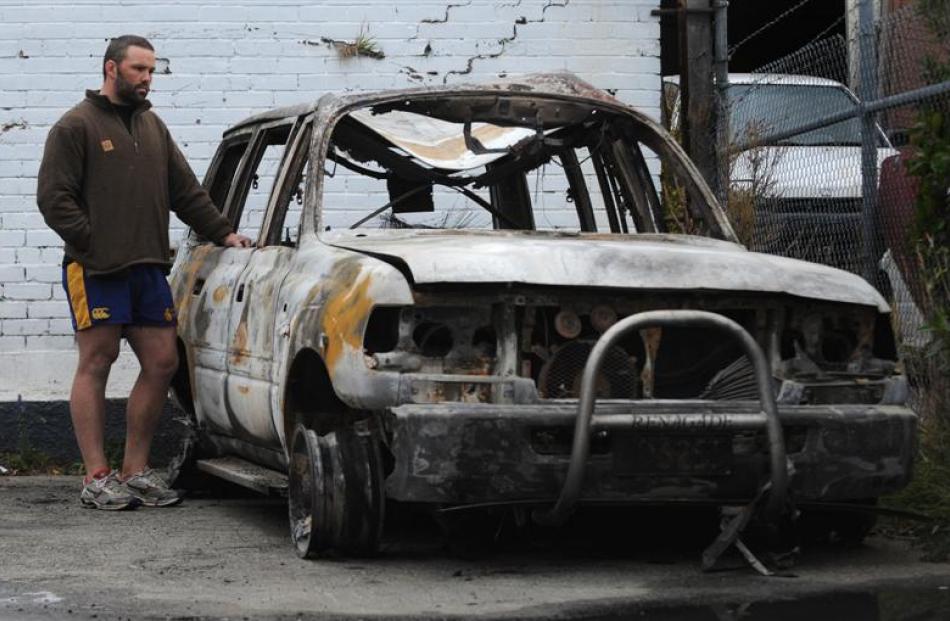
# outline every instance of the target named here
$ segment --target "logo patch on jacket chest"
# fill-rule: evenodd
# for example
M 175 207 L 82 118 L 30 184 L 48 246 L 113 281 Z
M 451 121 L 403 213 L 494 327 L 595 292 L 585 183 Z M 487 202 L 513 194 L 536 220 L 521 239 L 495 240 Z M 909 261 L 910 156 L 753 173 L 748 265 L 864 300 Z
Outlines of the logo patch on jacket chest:
M 101 141 L 101 146 L 104 152 L 109 152 L 114 150 L 114 145 L 110 139 L 106 139 Z

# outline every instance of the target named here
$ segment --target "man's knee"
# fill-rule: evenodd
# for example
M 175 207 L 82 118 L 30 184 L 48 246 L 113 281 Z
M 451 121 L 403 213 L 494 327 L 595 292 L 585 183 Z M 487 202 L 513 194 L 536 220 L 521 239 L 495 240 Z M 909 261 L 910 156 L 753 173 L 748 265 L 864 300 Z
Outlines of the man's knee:
M 118 343 L 114 347 L 107 345 L 97 347 L 80 352 L 79 365 L 79 371 L 82 372 L 97 375 L 107 375 L 112 366 L 118 358 L 119 352 Z
M 155 352 L 151 355 L 143 356 L 144 359 L 140 361 L 142 372 L 152 376 L 165 378 L 170 380 L 178 368 L 178 355 L 176 349 L 164 350 L 166 351 Z

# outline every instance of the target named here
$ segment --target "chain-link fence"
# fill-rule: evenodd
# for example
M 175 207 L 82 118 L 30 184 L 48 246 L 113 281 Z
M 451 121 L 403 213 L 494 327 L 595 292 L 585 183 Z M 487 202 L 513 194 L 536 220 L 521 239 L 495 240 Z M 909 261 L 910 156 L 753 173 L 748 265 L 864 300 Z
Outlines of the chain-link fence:
M 936 413 L 950 422 L 950 378 L 948 338 L 950 303 L 950 86 L 950 2 L 920 0 L 874 17 L 869 2 L 860 6 L 853 39 L 835 36 L 811 42 L 796 52 L 748 74 L 731 74 L 725 93 L 729 123 L 722 175 L 727 177 L 725 201 L 738 234 L 751 249 L 822 263 L 860 274 L 877 286 L 893 303 L 895 326 L 915 392 L 916 406 L 924 417 Z

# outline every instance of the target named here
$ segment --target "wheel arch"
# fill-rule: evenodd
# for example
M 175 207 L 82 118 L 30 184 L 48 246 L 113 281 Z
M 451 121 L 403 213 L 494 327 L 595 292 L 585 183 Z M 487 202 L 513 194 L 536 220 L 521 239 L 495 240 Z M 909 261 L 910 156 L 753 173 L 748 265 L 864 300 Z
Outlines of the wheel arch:
M 336 394 L 326 365 L 321 355 L 312 348 L 303 348 L 295 354 L 286 375 L 282 424 L 284 435 L 289 443 L 293 437 L 295 427 L 298 423 L 322 435 L 339 426 L 344 420 L 348 407 Z

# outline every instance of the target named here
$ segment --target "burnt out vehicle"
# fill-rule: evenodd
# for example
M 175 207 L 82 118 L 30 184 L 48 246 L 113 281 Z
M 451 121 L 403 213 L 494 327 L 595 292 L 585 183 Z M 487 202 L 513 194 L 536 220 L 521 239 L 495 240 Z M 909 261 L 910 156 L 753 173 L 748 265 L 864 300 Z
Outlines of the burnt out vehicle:
M 258 240 L 255 248 L 220 248 L 192 233 L 179 249 L 171 278 L 178 306 L 181 364 L 172 390 L 196 432 L 173 470 L 191 465 L 261 490 L 287 490 L 292 540 L 303 557 L 331 548 L 350 553 L 370 553 L 378 547 L 387 502 L 424 503 L 443 513 L 497 507 L 556 524 L 578 504 L 697 504 L 760 507 L 764 515 L 780 515 L 790 505 L 869 502 L 908 483 L 917 418 L 906 406 L 885 300 L 861 278 L 825 266 L 749 252 L 738 243 L 724 212 L 682 150 L 654 120 L 570 75 L 538 75 L 504 83 L 325 97 L 314 104 L 276 109 L 229 128 L 207 173 L 206 186 L 238 230 Z

